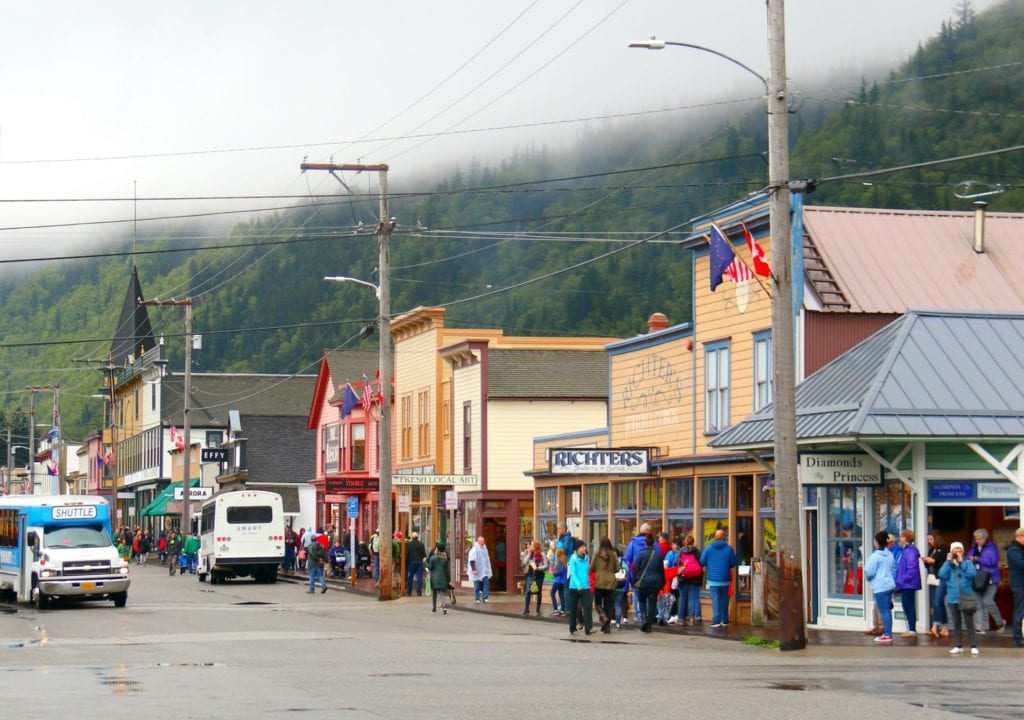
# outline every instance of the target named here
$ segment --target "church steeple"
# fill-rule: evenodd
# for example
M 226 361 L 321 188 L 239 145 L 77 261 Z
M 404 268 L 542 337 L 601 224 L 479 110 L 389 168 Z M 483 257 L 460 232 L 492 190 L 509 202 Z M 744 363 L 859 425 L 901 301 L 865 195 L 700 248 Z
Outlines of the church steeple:
M 143 299 L 137 268 L 133 264 L 130 285 L 123 304 L 111 349 L 113 364 L 123 367 L 129 355 L 138 358 L 156 346 L 146 306 L 141 305 L 139 301 Z

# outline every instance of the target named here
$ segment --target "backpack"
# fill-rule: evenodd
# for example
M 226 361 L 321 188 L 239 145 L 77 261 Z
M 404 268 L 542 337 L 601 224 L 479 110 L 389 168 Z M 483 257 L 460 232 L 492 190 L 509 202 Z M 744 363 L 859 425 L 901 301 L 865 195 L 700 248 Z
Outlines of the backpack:
M 682 568 L 681 576 L 685 579 L 695 579 L 700 578 L 703 573 L 703 569 L 695 555 L 691 553 L 683 553 L 680 564 Z

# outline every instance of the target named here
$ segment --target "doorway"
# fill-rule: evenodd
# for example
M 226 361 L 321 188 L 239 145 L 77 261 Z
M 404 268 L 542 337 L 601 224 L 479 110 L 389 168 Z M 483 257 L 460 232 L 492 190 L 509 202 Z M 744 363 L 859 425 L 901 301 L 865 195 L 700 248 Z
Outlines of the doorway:
M 483 521 L 482 534 L 493 559 L 493 576 L 491 584 L 492 590 L 503 591 L 507 589 L 508 568 L 507 527 L 507 517 L 485 517 Z

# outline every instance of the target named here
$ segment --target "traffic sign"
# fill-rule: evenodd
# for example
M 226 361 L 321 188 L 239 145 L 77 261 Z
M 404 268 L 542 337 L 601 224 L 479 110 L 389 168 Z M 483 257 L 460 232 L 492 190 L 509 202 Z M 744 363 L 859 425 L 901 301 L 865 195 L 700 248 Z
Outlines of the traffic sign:
M 359 509 L 359 501 L 358 497 L 351 496 L 347 498 L 347 514 L 351 517 L 358 515 Z

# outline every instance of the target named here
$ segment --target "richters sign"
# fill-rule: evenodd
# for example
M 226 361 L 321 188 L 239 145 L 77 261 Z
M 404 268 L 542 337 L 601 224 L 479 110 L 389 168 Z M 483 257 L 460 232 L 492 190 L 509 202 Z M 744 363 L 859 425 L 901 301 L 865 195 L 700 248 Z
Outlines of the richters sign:
M 803 485 L 880 485 L 883 479 L 879 462 L 865 454 L 802 454 L 799 459 L 799 479 Z
M 562 448 L 550 450 L 550 474 L 641 475 L 649 474 L 649 448 L 601 449 Z

